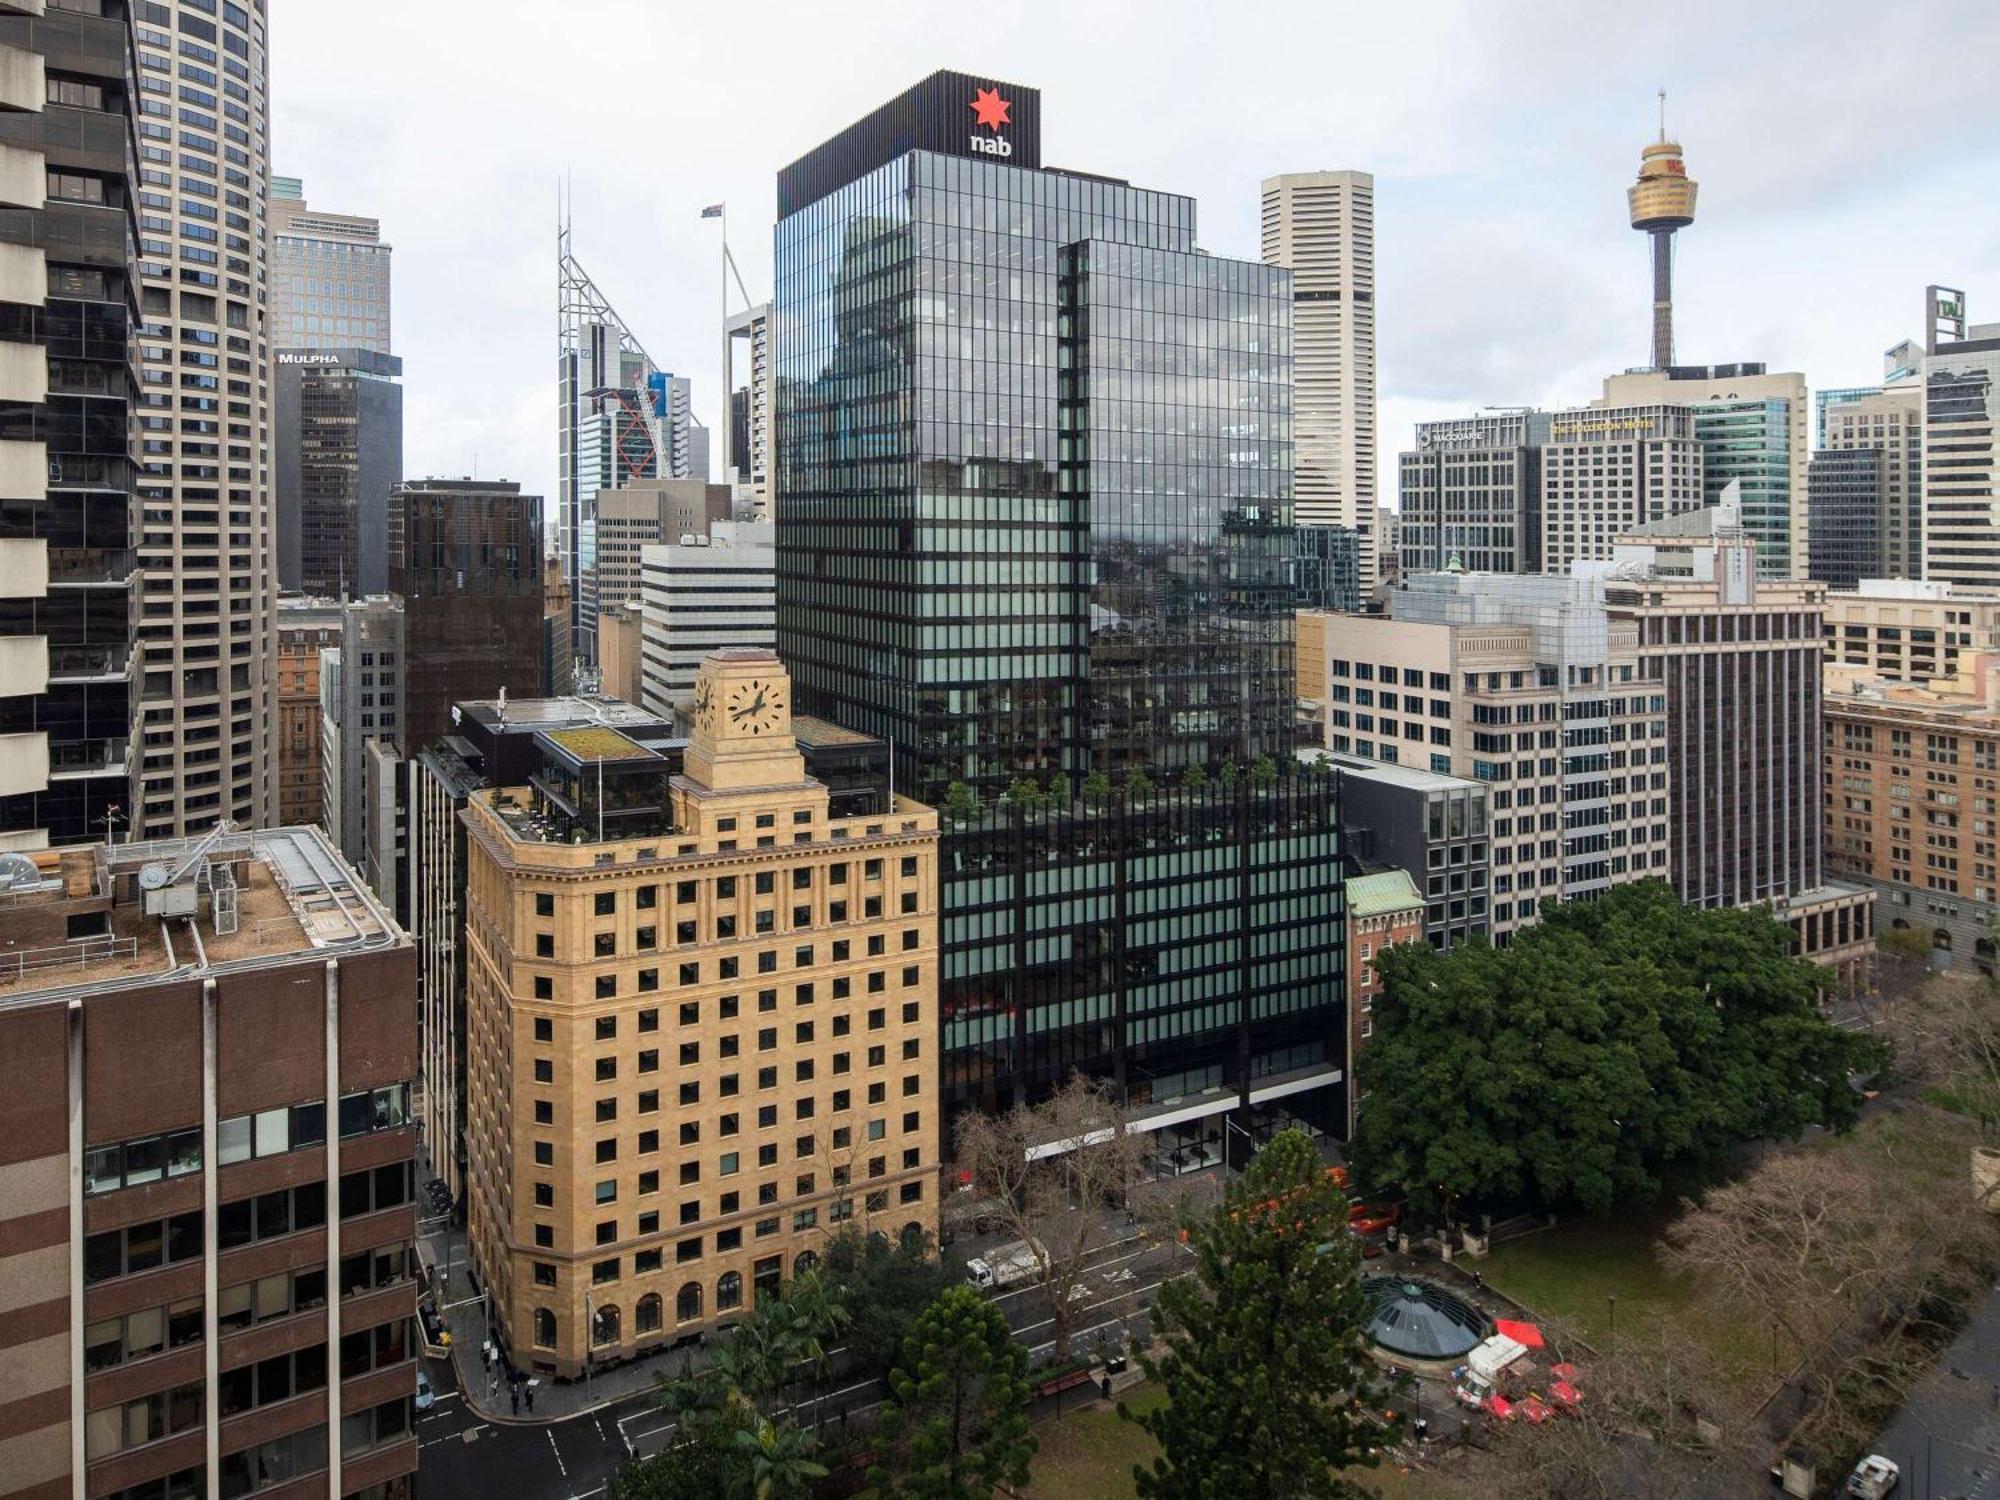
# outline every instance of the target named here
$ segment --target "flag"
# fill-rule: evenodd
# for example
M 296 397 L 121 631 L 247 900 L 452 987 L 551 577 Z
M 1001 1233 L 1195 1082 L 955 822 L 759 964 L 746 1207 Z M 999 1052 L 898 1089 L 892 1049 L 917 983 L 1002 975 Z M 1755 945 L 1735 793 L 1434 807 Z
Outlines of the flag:
M 703 207 L 700 217 L 704 219 L 722 217 L 725 205 L 720 203 Z

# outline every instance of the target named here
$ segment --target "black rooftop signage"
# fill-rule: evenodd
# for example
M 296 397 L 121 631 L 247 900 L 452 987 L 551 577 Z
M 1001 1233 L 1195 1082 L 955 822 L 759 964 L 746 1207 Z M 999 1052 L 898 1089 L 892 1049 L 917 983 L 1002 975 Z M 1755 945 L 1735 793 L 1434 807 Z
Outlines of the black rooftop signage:
M 777 216 L 784 217 L 912 150 L 1005 161 L 1010 165 L 1034 169 L 1041 166 L 1039 91 L 1033 88 L 951 71 L 939 71 L 779 171 Z

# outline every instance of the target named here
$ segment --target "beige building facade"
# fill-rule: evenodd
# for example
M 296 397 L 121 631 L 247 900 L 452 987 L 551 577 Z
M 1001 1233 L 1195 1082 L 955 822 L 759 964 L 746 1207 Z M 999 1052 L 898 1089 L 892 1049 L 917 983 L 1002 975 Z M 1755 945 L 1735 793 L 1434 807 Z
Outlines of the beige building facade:
M 1292 173 L 1266 179 L 1262 185 L 1262 261 L 1293 270 L 1295 511 L 1299 526 L 1343 526 L 1358 532 L 1358 587 L 1365 599 L 1378 577 L 1375 258 L 1372 173 L 1347 170 Z
M 1921 578 L 1923 571 L 1922 516 L 1922 388 L 1912 382 L 1830 404 L 1825 410 L 1825 451 L 1877 450 L 1880 454 L 1877 500 L 1880 555 L 1884 574 L 1892 578 Z
M 1875 676 L 1914 684 L 1956 675 L 1962 656 L 1972 652 L 2000 652 L 2000 592 L 1964 587 L 1942 580 L 1864 579 L 1855 591 L 1829 591 L 1823 607 L 1827 665 L 1856 666 Z
M 937 1053 L 937 818 L 930 808 L 893 796 L 879 815 L 830 817 L 828 788 L 807 776 L 791 730 L 789 678 L 772 652 L 740 649 L 711 655 L 697 681 L 695 725 L 681 774 L 668 777 L 661 756 L 608 727 L 539 734 L 546 767 L 531 785 L 474 791 L 465 810 L 468 1219 L 473 1258 L 493 1297 L 494 1317 L 517 1362 L 565 1377 L 726 1324 L 810 1264 L 844 1224 L 895 1235 L 935 1231 L 939 1157 Z
M 1649 404 L 1583 408 L 1552 413 L 1541 454 L 1540 555 L 1542 572 L 1566 573 L 1573 561 L 1609 558 L 1614 540 L 1632 527 L 1697 509 L 1703 504 L 1703 460 L 1691 413 L 1684 406 Z

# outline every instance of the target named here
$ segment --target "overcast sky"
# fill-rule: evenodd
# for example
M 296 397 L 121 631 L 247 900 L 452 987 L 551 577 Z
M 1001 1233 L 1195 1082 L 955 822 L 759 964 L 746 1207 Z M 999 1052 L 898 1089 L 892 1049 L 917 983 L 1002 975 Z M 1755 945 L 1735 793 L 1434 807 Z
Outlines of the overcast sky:
M 2000 5 L 1991 0 L 1689 0 L 1645 9 L 1585 1 L 1359 4 L 1346 0 L 953 0 L 817 0 L 271 0 L 272 171 L 301 177 L 316 208 L 378 216 L 395 251 L 394 349 L 406 362 L 406 473 L 508 477 L 554 497 L 555 184 L 570 180 L 576 254 L 661 365 L 694 376 L 698 414 L 716 422 L 722 291 L 718 226 L 698 211 L 726 199 L 730 240 L 753 298 L 769 295 L 775 170 L 940 66 L 1040 87 L 1044 160 L 1194 195 L 1210 252 L 1255 256 L 1259 179 L 1280 171 L 1354 167 L 1375 173 L 1383 500 L 1413 421 L 1493 404 L 1582 402 L 1607 372 L 1646 362 L 1651 311 L 1646 239 L 1627 227 L 1624 192 L 1656 127 L 1655 90 L 1668 89 L 1668 122 L 1700 187 L 1698 222 L 1678 237 L 1676 357 L 1689 364 L 1759 359 L 1823 387 L 1873 382 L 1886 346 L 1918 333 L 1927 282 L 1965 288 L 1974 321 L 2000 320 Z

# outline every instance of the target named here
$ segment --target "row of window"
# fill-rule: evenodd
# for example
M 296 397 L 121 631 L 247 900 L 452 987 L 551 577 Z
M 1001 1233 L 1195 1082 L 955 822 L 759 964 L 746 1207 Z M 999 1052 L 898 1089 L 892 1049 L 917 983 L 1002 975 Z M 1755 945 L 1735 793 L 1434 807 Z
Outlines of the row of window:
M 197 1211 L 89 1235 L 84 1245 L 84 1274 L 86 1285 L 200 1257 L 203 1252 L 202 1214 Z M 322 1226 L 326 1221 L 326 1183 L 313 1182 L 218 1205 L 218 1247 L 226 1249 Z M 406 1161 L 344 1174 L 339 1181 L 339 1217 L 347 1219 L 414 1201 L 413 1166 Z
M 92 1194 L 198 1173 L 202 1168 L 201 1129 L 196 1127 L 90 1148 L 85 1155 L 85 1192 Z M 311 1102 L 228 1118 L 217 1122 L 217 1158 L 221 1166 L 325 1144 L 325 1103 Z M 343 1095 L 338 1105 L 338 1126 L 342 1140 L 408 1124 L 410 1087 L 408 1083 Z

